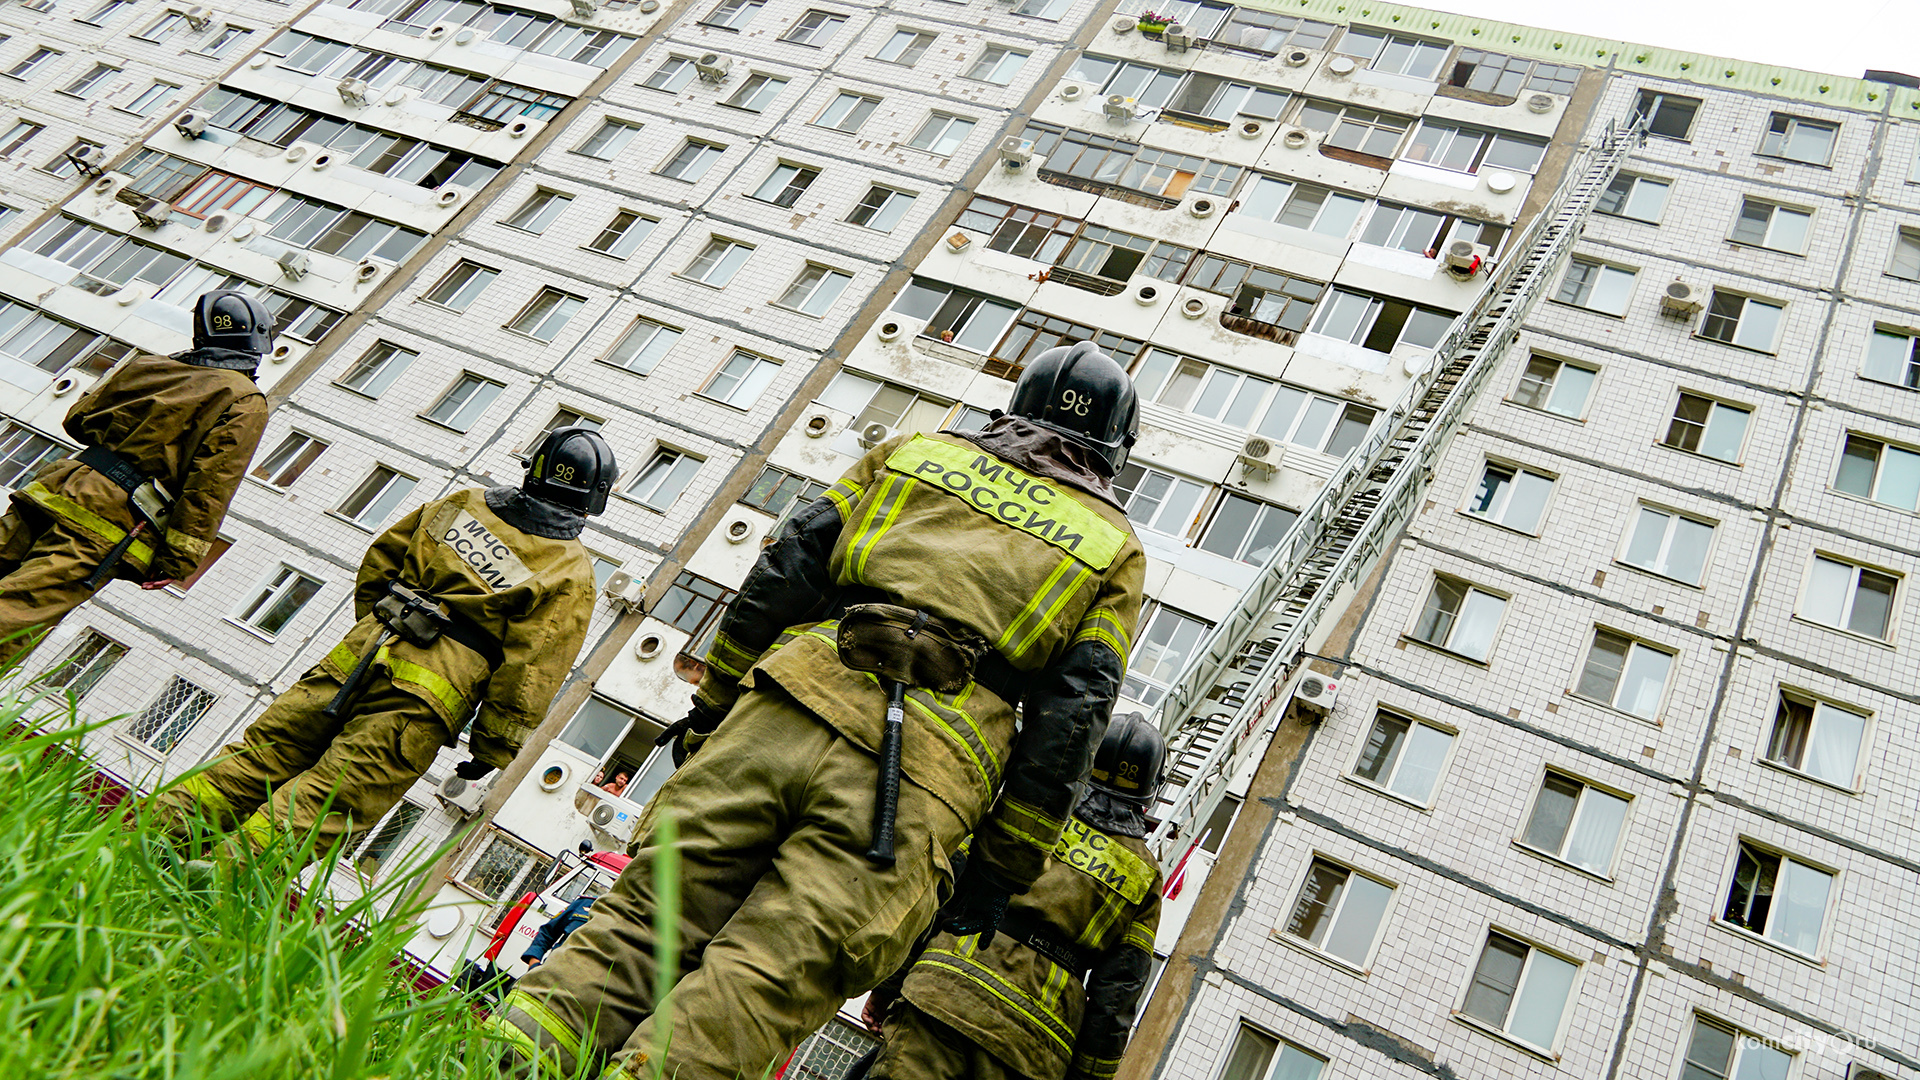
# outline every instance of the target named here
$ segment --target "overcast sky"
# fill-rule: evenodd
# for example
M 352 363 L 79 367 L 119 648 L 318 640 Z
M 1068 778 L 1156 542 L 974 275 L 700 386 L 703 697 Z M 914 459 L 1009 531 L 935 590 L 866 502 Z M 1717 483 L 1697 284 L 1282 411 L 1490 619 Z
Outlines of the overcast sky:
M 1791 4 L 1780 0 L 1493 0 L 1426 0 L 1421 6 L 1498 20 L 1623 40 L 1660 47 L 1857 77 L 1870 68 L 1920 75 L 1920 0 L 1822 0 Z

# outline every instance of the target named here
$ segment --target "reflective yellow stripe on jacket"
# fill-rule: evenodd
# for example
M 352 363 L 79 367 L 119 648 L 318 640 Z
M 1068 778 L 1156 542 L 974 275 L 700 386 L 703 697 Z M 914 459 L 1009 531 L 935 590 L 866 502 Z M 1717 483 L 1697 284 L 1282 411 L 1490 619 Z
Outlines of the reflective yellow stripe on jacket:
M 126 534 L 126 530 L 63 495 L 50 490 L 37 480 L 20 490 L 20 494 L 38 504 L 50 513 L 63 518 L 94 534 L 109 544 L 117 544 Z M 125 560 L 141 567 L 149 565 L 154 555 L 154 549 L 145 539 L 135 539 L 128 547 L 123 556 Z
M 929 948 L 924 952 L 917 966 L 948 970 L 970 981 L 1032 1023 L 1064 1052 L 1071 1053 L 1076 1033 L 1058 1013 L 1057 1006 L 1036 999 L 1021 988 L 1009 982 L 993 969 L 975 961 L 971 954 L 979 948 L 977 935 L 957 940 L 953 949 Z M 1072 980 L 1072 976 L 1053 964 L 1053 970 Z M 1048 996 L 1059 997 L 1057 990 Z
M 428 691 L 443 705 L 456 722 L 465 718 L 471 707 L 469 700 L 442 675 L 421 665 L 392 657 L 387 646 L 382 645 L 377 655 L 376 663 L 387 667 L 393 680 L 415 684 Z M 359 656 L 344 642 L 340 642 L 329 652 L 328 659 L 345 671 L 350 672 L 358 664 Z

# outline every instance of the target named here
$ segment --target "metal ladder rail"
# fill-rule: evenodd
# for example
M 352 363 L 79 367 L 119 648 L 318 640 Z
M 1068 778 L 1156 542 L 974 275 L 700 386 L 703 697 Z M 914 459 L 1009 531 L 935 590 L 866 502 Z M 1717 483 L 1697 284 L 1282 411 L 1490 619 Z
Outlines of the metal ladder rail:
M 1642 127 L 1610 127 L 1603 139 L 1588 148 L 1516 247 L 1526 254 L 1506 267 L 1444 339 L 1435 354 L 1446 359 L 1410 384 L 1388 412 L 1388 422 L 1351 454 L 1277 547 L 1276 553 L 1183 672 L 1157 711 L 1160 724 L 1172 737 L 1169 777 L 1182 788 L 1164 799 L 1162 822 L 1149 841 L 1164 863 L 1171 859 L 1172 838 L 1190 834 L 1188 826 L 1211 815 L 1231 774 L 1228 764 L 1252 734 L 1280 691 L 1278 674 L 1305 643 L 1339 589 L 1375 559 L 1423 493 L 1436 458 L 1540 294 L 1549 275 L 1628 152 L 1642 140 Z M 1194 713 L 1203 696 L 1221 699 L 1223 709 L 1205 717 Z M 1223 672 L 1238 664 L 1248 677 L 1222 685 Z

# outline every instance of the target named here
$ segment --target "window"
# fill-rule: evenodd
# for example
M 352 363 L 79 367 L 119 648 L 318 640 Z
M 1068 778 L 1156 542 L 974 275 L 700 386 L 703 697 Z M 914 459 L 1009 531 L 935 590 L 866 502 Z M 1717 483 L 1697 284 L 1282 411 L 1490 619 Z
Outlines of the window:
M 1734 242 L 1796 254 L 1804 254 L 1811 217 L 1810 212 L 1791 209 L 1748 197 L 1744 201 L 1730 238 Z
M 424 808 L 416 803 L 401 801 L 354 856 L 354 866 L 367 879 L 374 879 L 390 861 L 403 856 L 416 845 L 402 846 L 424 815 Z
M 856 206 L 847 219 L 849 223 L 889 234 L 899 223 L 912 206 L 917 196 L 882 186 L 874 185 Z
M 16 422 L 9 421 L 0 432 L 0 486 L 11 490 L 24 486 L 43 463 L 65 456 L 67 449 L 63 444 Z
M 171 677 L 163 690 L 138 714 L 130 721 L 127 730 L 128 736 L 143 743 L 162 753 L 168 753 L 187 735 L 210 708 L 215 699 L 212 693 L 177 675 Z
M 699 392 L 702 396 L 744 409 L 750 408 L 778 373 L 781 365 L 776 361 L 736 350 L 720 368 L 716 370 Z
M 1861 435 L 1849 433 L 1845 441 L 1838 473 L 1833 484 L 1834 489 L 1906 510 L 1920 509 L 1920 452 Z
M 1239 1028 L 1235 1041 L 1218 1080 L 1320 1080 L 1328 1059 L 1269 1036 L 1243 1023 Z
M 1438 345 L 1453 321 L 1453 314 L 1414 306 L 1400 300 L 1372 296 L 1339 288 L 1328 290 L 1328 301 L 1320 306 L 1312 331 L 1378 352 L 1390 352 L 1402 345 L 1430 350 Z
M 503 384 L 469 373 L 464 373 L 422 417 L 462 432 L 467 431 L 504 388 Z
M 417 352 L 383 341 L 375 343 L 335 384 L 373 398 L 378 398 L 403 374 L 417 356 Z
M 705 25 L 737 31 L 745 27 L 753 18 L 763 5 L 763 0 L 723 0 L 701 23 Z
M 1461 1013 L 1531 1046 L 1551 1050 L 1565 1012 L 1579 965 L 1496 931 L 1490 931 L 1461 1007 Z
M 690 138 L 673 157 L 659 170 L 660 174 L 670 178 L 691 183 L 698 182 L 726 150 L 723 146 Z
M 282 564 L 274 576 L 242 611 L 238 617 L 240 621 L 270 636 L 277 635 L 322 587 L 319 581 Z
M 1212 624 L 1154 601 L 1142 614 L 1120 695 L 1149 708 L 1157 706 L 1204 640 Z
M 77 21 L 96 26 L 102 26 L 118 14 L 121 9 L 132 5 L 132 0 L 107 0 L 90 13 L 78 18 Z
M 1530 174 L 1537 169 L 1545 153 L 1547 140 L 1504 132 L 1485 131 L 1434 120 L 1424 120 L 1407 148 L 1404 159 L 1424 163 L 1447 170 L 1472 174 L 1484 166 Z
M 498 275 L 498 271 L 462 259 L 427 292 L 423 299 L 458 311 L 464 311 Z
M 184 16 L 174 12 L 167 12 L 133 36 L 139 39 L 157 43 L 161 42 L 186 23 Z
M 1787 767 L 1842 788 L 1853 788 L 1867 718 L 1851 711 L 1782 690 L 1764 760 Z
M 1284 932 L 1356 967 L 1364 967 L 1378 936 L 1394 887 L 1317 857 L 1312 862 Z
M 41 167 L 41 171 L 63 178 L 72 177 L 80 168 L 73 158 L 86 151 L 103 149 L 100 144 L 87 139 L 77 139 L 72 145 Z
M 1070 5 L 1071 0 L 1020 0 L 1013 10 L 1014 14 L 1038 18 L 1051 21 L 1059 18 Z
M 1629 565 L 1692 585 L 1698 586 L 1715 527 L 1710 523 L 1670 511 L 1642 505 L 1638 511 L 1632 530 L 1620 559 Z
M 259 297 L 276 318 L 274 334 L 309 343 L 316 341 L 332 330 L 344 316 L 344 312 L 275 290 L 267 290 Z
M 638 125 L 616 120 L 605 120 L 599 128 L 575 149 L 575 153 L 602 160 L 614 160 L 640 130 Z
M 56 375 L 81 361 L 86 367 L 103 370 L 112 363 L 103 354 L 106 350 L 118 347 L 112 340 L 47 315 L 30 307 L 9 301 L 0 301 L 0 354 Z M 105 365 L 94 362 L 94 358 L 105 361 Z
M 651 371 L 680 338 L 682 331 L 645 318 L 638 318 L 614 344 L 602 361 L 644 375 Z
M 1455 736 L 1431 725 L 1401 717 L 1383 710 L 1377 713 L 1375 722 L 1362 747 L 1353 776 L 1421 806 L 1429 805 Z
M 1366 203 L 1364 199 L 1312 184 L 1259 175 L 1243 198 L 1239 212 L 1260 219 L 1343 239 L 1350 235 L 1353 227 Z
M 1193 255 L 1193 249 L 1176 245 L 1159 243 L 1148 237 L 1134 235 L 1092 224 L 1084 225 L 1071 246 L 1057 264 L 1058 268 L 1073 273 L 1054 276 L 1064 284 L 1087 288 L 1105 295 L 1114 295 L 1137 271 L 1164 281 L 1177 281 L 1185 271 Z M 1100 280 L 1091 283 L 1078 278 L 1083 274 Z
M 644 87 L 678 94 L 693 80 L 697 73 L 693 58 L 682 56 L 671 56 L 640 84 Z
M 34 49 L 29 55 L 7 70 L 5 74 L 18 79 L 27 79 L 45 62 L 62 54 L 54 50 L 42 47 Z
M 1545 775 L 1520 842 L 1526 846 L 1603 877 L 1609 876 L 1629 800 L 1550 769 Z
M 1134 373 L 1135 384 L 1141 398 L 1332 456 L 1341 458 L 1364 438 L 1378 412 L 1371 408 L 1319 395 L 1222 366 L 1210 365 L 1156 348 L 1149 351 Z
M 1134 525 L 1178 537 L 1185 536 L 1207 491 L 1208 486 L 1130 462 L 1113 480 L 1114 493 Z
M 295 482 L 327 448 L 328 444 L 300 431 L 293 431 L 248 474 L 271 485 L 284 488 Z
M 1810 621 L 1883 640 L 1889 636 L 1894 596 L 1899 582 L 1895 576 L 1833 557 L 1815 554 L 1799 614 Z
M 762 112 L 778 95 L 788 83 L 788 79 L 760 73 L 752 73 L 723 104 L 752 112 Z
M 921 31 L 897 30 L 872 58 L 877 60 L 911 67 L 917 62 L 936 38 L 935 34 Z
M 4 136 L 0 136 L 0 158 L 10 157 L 40 132 L 45 129 L 43 125 L 19 119 L 9 128 Z
M 1447 215 L 1417 208 L 1382 202 L 1377 205 L 1361 237 L 1361 243 L 1430 256 L 1437 250 Z
M 1920 389 L 1920 337 L 1911 334 L 1875 327 L 1861 371 L 1864 378 L 1913 389 Z
M 178 85 L 157 81 L 131 101 L 120 108 L 140 116 L 148 116 L 172 103 L 178 96 L 182 88 Z
M 1255 565 L 1263 565 L 1273 557 L 1280 541 L 1298 517 L 1297 513 L 1286 508 L 1229 493 L 1222 500 L 1196 546 L 1203 550 Z
M 548 287 L 541 290 L 505 328 L 528 335 L 544 342 L 550 342 L 559 334 L 574 315 L 584 306 L 586 301 L 582 298 Z
M 849 133 L 856 133 L 880 103 L 879 99 L 847 91 L 841 91 L 813 122 L 817 126 Z
M 846 21 L 847 17 L 843 14 L 814 9 L 806 12 L 783 36 L 781 40 L 792 43 L 817 48 L 826 44 Z
M 951 155 L 964 142 L 974 126 L 974 120 L 935 112 L 928 119 L 907 145 L 937 156 Z
M 1331 102 L 1306 100 L 1295 117 L 1300 126 L 1328 134 L 1323 145 L 1384 158 L 1393 158 L 1413 120 L 1409 118 Z
M 585 248 L 618 258 L 625 258 L 631 255 L 659 223 L 657 219 L 649 218 L 627 210 L 620 210 Z
M 1241 166 L 1212 161 L 1195 156 L 1162 149 L 1141 148 L 1119 176 L 1118 186 L 1169 199 L 1177 199 L 1189 192 L 1227 195 L 1232 191 L 1244 170 Z
M 818 169 L 781 162 L 752 194 L 752 198 L 783 207 L 791 207 L 818 176 Z
M 508 226 L 536 234 L 542 233 L 566 208 L 573 197 L 563 193 L 539 189 L 512 215 L 502 222 Z
M 916 278 L 898 294 L 892 309 L 907 318 L 927 320 L 921 333 L 972 351 L 984 353 L 990 351 L 1020 310 L 1015 306 L 974 293 Z
M 1449 85 L 1502 97 L 1516 98 L 1522 88 L 1566 95 L 1571 93 L 1579 75 L 1579 67 L 1548 63 L 1472 49 L 1461 49 L 1456 56 L 1447 79 Z
M 1682 392 L 1679 396 L 1671 423 L 1662 441 L 1664 445 L 1730 463 L 1737 464 L 1751 410 L 1712 400 L 1703 396 Z
M 783 518 L 790 508 L 806 505 L 825 491 L 825 486 L 806 477 L 771 466 L 767 466 L 739 501 L 743 504 Z
M 989 372 L 1004 378 L 1015 379 L 1028 361 L 1047 349 L 1089 339 L 1123 366 L 1130 365 L 1145 342 L 1033 310 L 1021 312 L 1013 327 L 993 353 L 998 365 L 989 365 Z
M 809 263 L 775 304 L 789 308 L 816 317 L 824 316 L 852 280 L 851 275 L 815 264 Z
M 228 25 L 222 27 L 198 50 L 204 55 L 215 57 L 223 57 L 230 53 L 236 45 L 251 35 L 252 30 Z
M 1366 59 L 1374 70 L 1421 79 L 1435 79 L 1448 50 L 1448 45 L 1402 35 L 1354 27 L 1348 29 L 1335 46 L 1335 52 Z
M 1724 921 L 1802 953 L 1813 954 L 1818 950 L 1822 925 L 1833 882 L 1833 874 L 1741 840 L 1729 894 L 1722 917 Z
M 1416 639 L 1477 661 L 1485 661 L 1508 600 L 1449 577 L 1438 577 L 1410 636 Z
M 659 447 L 625 490 L 627 495 L 646 506 L 663 512 L 670 508 L 702 465 L 701 459 L 673 450 Z
M 94 629 L 88 627 L 74 645 L 43 678 L 48 687 L 65 689 L 73 699 L 83 698 L 126 655 L 128 648 Z
M 418 480 L 384 466 L 376 466 L 372 472 L 337 510 L 339 514 L 364 527 L 372 529 L 384 523 L 412 492 Z
M 705 641 L 712 637 L 736 592 L 717 583 L 682 571 L 651 611 L 652 615 L 673 627 L 691 635 L 689 644 L 681 653 L 703 659 L 706 652 Z
M 1276 119 L 1290 97 L 1285 91 L 1249 82 L 1234 81 L 1218 75 L 1194 72 L 1181 81 L 1179 90 L 1166 104 L 1165 113 L 1212 130 L 1218 130 L 1237 116 L 1247 116 L 1271 120 Z
M 1017 75 L 1030 54 L 998 45 L 987 45 L 969 69 L 965 78 L 1001 85 L 1009 85 Z
M 1837 138 L 1839 128 L 1837 124 L 1774 113 L 1757 154 L 1824 166 L 1829 163 Z
M 951 409 L 951 402 L 928 397 L 911 390 L 886 384 L 843 371 L 834 378 L 816 400 L 820 404 L 836 411 L 852 414 L 854 418 L 847 430 L 858 431 L 876 422 L 901 433 L 935 430 Z
M 1598 213 L 1624 217 L 1650 223 L 1658 223 L 1663 213 L 1670 186 L 1669 182 L 1623 172 L 1616 175 L 1598 200 L 1595 208 Z
M 530 456 L 550 433 L 564 427 L 583 427 L 593 431 L 601 431 L 604 426 L 604 421 L 563 406 L 556 409 L 546 424 L 536 431 L 515 455 L 524 458 Z
M 104 63 L 96 63 L 91 70 L 63 88 L 59 92 L 81 98 L 87 98 L 109 77 L 118 73 L 120 69 Z
M 1555 297 L 1557 301 L 1617 316 L 1625 316 L 1637 271 L 1576 257 L 1570 260 L 1566 274 Z
M 1760 1039 L 1696 1016 L 1680 1080 L 1767 1080 L 1787 1077 L 1792 1064 L 1792 1055 Z M 1862 1072 L 1857 1074 L 1864 1080 L 1877 1074 Z
M 298 195 L 289 197 L 266 218 L 272 227 L 270 235 L 291 245 L 352 260 L 370 256 L 394 262 L 403 261 L 425 238 L 425 234 L 318 200 Z
M 1289 343 L 1305 328 L 1325 287 L 1322 283 L 1259 267 L 1249 267 L 1222 318 L 1222 324 L 1237 331 Z M 1245 326 L 1239 320 L 1246 320 L 1259 326 Z M 1208 255 L 1204 259 L 1220 261 L 1216 256 Z
M 1633 115 L 1648 118 L 1649 134 L 1683 141 L 1688 139 L 1698 110 L 1702 103 L 1701 99 L 1667 94 L 1651 90 L 1640 90 Z
M 1886 274 L 1909 280 L 1920 280 L 1920 233 L 1906 229 L 1900 229 L 1896 235 L 1895 248 Z
M 1665 685 L 1673 663 L 1673 654 L 1604 628 L 1596 628 L 1590 649 L 1574 692 L 1579 696 L 1644 719 L 1654 720 L 1658 715 Z
M 710 237 L 708 243 L 680 275 L 716 288 L 725 288 L 753 251 L 753 246 L 720 237 Z
M 1554 482 L 1551 477 L 1522 468 L 1489 461 L 1484 468 L 1479 485 L 1465 508 L 1467 513 L 1524 533 L 1536 535 Z
M 522 847 L 505 836 L 495 833 L 461 877 L 461 883 L 487 899 L 497 902 L 483 922 L 490 929 L 498 924 L 516 900 L 544 879 L 553 861 Z
M 966 207 L 955 223 L 960 228 L 988 234 L 987 249 L 1037 261 L 1052 263 L 1057 260 L 1082 227 L 1081 222 L 1063 215 L 1016 205 L 985 197 L 976 197 Z
M 1164 69 L 1150 64 L 1121 61 L 1083 54 L 1069 71 L 1068 78 L 1075 81 L 1097 84 L 1101 96 L 1118 95 L 1135 99 L 1136 116 L 1164 106 L 1181 83 L 1183 72 Z
M 598 697 L 589 697 L 558 736 L 559 741 L 596 760 L 602 760 L 620 743 L 635 719 L 634 714 Z

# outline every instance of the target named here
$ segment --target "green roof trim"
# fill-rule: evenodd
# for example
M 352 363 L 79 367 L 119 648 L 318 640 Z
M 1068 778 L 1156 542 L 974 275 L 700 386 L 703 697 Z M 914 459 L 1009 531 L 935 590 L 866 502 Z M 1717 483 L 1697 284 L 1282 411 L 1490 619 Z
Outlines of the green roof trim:
M 1460 44 L 1503 53 L 1598 68 L 1617 56 L 1616 69 L 1623 74 L 1641 73 L 1711 87 L 1724 88 L 1879 114 L 1891 94 L 1894 116 L 1920 118 L 1920 91 L 1861 79 L 1660 48 L 1620 40 L 1588 36 L 1371 0 L 1236 0 L 1250 7 L 1341 23 L 1355 23 L 1450 39 Z

